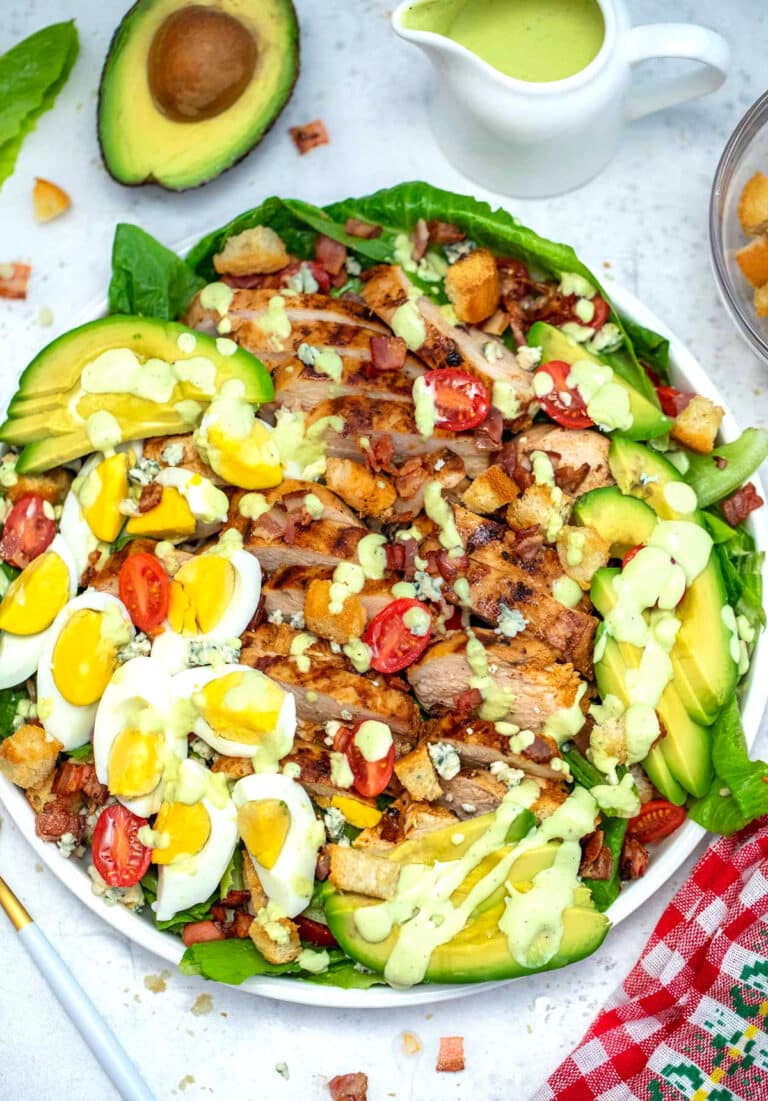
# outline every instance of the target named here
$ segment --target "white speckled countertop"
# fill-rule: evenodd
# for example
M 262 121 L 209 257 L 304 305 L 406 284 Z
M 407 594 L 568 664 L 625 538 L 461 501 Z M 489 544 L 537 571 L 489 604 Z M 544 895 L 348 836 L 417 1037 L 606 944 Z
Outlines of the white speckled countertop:
M 0 27 L 0 51 L 33 30 L 76 11 L 83 49 L 70 83 L 25 145 L 14 176 L 0 192 L 0 261 L 28 259 L 35 267 L 27 302 L 0 302 L 0 406 L 11 391 L 17 373 L 41 344 L 71 325 L 105 291 L 113 226 L 120 220 L 136 221 L 169 244 L 202 232 L 274 192 L 325 201 L 419 176 L 458 191 L 474 189 L 443 161 L 428 131 L 423 106 L 429 72 L 423 57 L 389 32 L 387 0 L 301 0 L 303 72 L 293 99 L 262 147 L 238 167 L 205 189 L 176 197 L 154 189 L 125 190 L 109 180 L 99 160 L 94 123 L 97 80 L 110 34 L 123 12 L 124 2 L 85 0 L 67 6 L 50 0 L 5 0 Z M 0 835 L 0 866 L 119 1035 L 158 1098 L 236 1098 L 240 1101 L 326 1098 L 325 1081 L 335 1073 L 363 1069 L 370 1075 L 369 1101 L 490 1101 L 526 1097 L 578 1040 L 599 1006 L 630 967 L 686 868 L 614 934 L 595 957 L 565 970 L 443 1006 L 373 1012 L 321 1010 L 270 1002 L 168 972 L 161 992 L 151 993 L 144 980 L 163 971 L 162 962 L 125 941 L 80 904 L 39 864 L 6 816 Z M 765 368 L 747 352 L 721 308 L 708 264 L 707 208 L 711 178 L 724 142 L 746 108 L 761 92 L 768 13 L 760 0 L 737 0 L 725 6 L 712 0 L 678 0 L 673 18 L 696 20 L 724 32 L 733 47 L 733 72 L 724 89 L 709 99 L 634 123 L 614 164 L 582 190 L 558 200 L 509 202 L 510 208 L 542 233 L 571 242 L 595 269 L 632 289 L 685 340 L 722 388 L 741 423 L 766 424 Z M 9 1101 L 109 1101 L 116 1096 L 5 923 L 0 920 L 0 1096 Z M 71 194 L 75 208 L 60 220 L 41 229 L 32 218 L 31 188 L 34 175 L 52 178 Z M 299 159 L 286 129 L 319 116 L 327 124 L 332 144 Z M 439 1038 L 463 1033 L 468 1069 L 460 1075 L 438 1075 L 433 1071 Z M 636 0 L 630 5 L 635 23 L 670 17 L 664 0 Z M 416 1032 L 424 1049 L 413 1057 L 402 1053 L 402 1031 Z M 197 1016 L 192 1008 L 201 993 L 212 996 L 210 1012 Z M 54 311 L 53 329 L 38 325 L 41 306 Z M 273 1069 L 282 1060 L 290 1067 L 288 1082 Z M 764 732 L 757 749 L 768 749 Z

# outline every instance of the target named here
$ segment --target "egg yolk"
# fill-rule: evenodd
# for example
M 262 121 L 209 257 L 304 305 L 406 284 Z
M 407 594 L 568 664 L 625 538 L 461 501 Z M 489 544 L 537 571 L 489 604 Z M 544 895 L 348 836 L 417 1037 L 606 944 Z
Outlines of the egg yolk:
M 64 699 L 76 706 L 86 706 L 94 703 L 101 698 L 116 666 L 116 646 L 113 640 L 102 637 L 102 613 L 91 609 L 79 609 L 69 619 L 59 634 L 53 653 L 52 669 L 54 682 Z
M 273 487 L 282 483 L 283 475 L 278 452 L 269 428 L 260 421 L 255 420 L 247 436 L 240 438 L 228 435 L 221 425 L 214 423 L 207 427 L 208 455 L 209 461 L 214 471 L 231 484 L 245 489 L 256 490 Z
M 271 869 L 278 860 L 290 828 L 291 818 L 287 804 L 281 800 L 275 798 L 246 802 L 238 811 L 238 827 L 240 835 L 254 859 L 264 868 Z
M 255 670 L 233 672 L 209 681 L 194 700 L 204 719 L 213 730 L 219 732 L 229 740 L 256 745 L 263 741 L 263 735 L 275 730 L 286 694 L 278 685 L 263 674 Z
M 69 597 L 69 572 L 63 559 L 56 552 L 48 551 L 36 558 L 10 585 L 0 605 L 0 629 L 22 636 L 34 635 L 48 628 Z
M 230 604 L 234 595 L 237 572 L 228 560 L 216 555 L 201 555 L 187 561 L 176 574 L 171 584 L 168 619 L 172 629 L 178 633 L 190 635 L 209 632 L 219 623 Z
M 130 519 L 126 526 L 127 533 L 133 535 L 145 535 L 160 539 L 179 539 L 194 534 L 196 526 L 195 518 L 185 497 L 174 487 L 164 486 L 162 490 L 160 502 L 153 508 Z
M 153 827 L 156 833 L 165 835 L 169 843 L 160 848 L 154 848 L 152 852 L 152 861 L 160 865 L 172 863 L 180 857 L 199 853 L 207 842 L 211 832 L 211 821 L 207 810 L 202 802 L 187 804 L 176 802 L 164 802 L 160 808 Z
M 163 767 L 163 737 L 157 733 L 145 732 L 134 729 L 123 729 L 114 740 L 108 761 L 108 786 L 112 794 L 129 798 L 134 798 L 145 795 L 155 790 L 162 777 Z
M 124 518 L 119 509 L 120 502 L 128 496 L 128 482 L 129 454 L 125 452 L 119 452 L 102 461 L 95 469 L 94 474 L 99 486 L 98 492 L 93 501 L 83 507 L 83 514 L 93 534 L 97 539 L 110 543 L 115 540 L 122 526 Z

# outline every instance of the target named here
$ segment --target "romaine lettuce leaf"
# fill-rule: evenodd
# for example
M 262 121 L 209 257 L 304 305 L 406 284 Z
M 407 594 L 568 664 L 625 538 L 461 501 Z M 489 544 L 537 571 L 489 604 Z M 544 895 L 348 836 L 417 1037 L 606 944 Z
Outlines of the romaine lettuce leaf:
M 21 701 L 28 698 L 28 692 L 22 687 L 0 689 L 0 741 L 13 733 L 13 724 L 18 705 Z
M 684 476 L 686 481 L 696 492 L 700 507 L 704 508 L 727 497 L 748 480 L 768 457 L 768 430 L 754 428 L 748 428 L 733 442 L 716 447 L 711 453 L 705 455 L 688 452 L 689 465 Z M 717 459 L 725 460 L 726 466 L 718 465 Z
M 750 761 L 742 726 L 738 702 L 734 696 L 724 708 L 713 727 L 712 756 L 716 775 L 706 796 L 689 803 L 689 816 L 706 829 L 728 835 L 743 827 L 756 818 L 768 813 L 768 763 L 760 760 Z
M 192 297 L 206 282 L 179 257 L 135 224 L 119 223 L 115 231 L 112 253 L 112 274 L 108 293 L 109 313 L 133 314 L 173 321 L 184 312 Z
M 287 975 L 300 976 L 303 980 L 322 985 L 331 985 L 347 989 L 356 988 L 364 989 L 384 982 L 382 976 L 358 969 L 340 949 L 329 949 L 329 967 L 325 972 L 314 974 L 303 972 L 298 963 L 270 964 L 259 953 L 250 939 L 231 939 L 223 941 L 214 941 L 197 944 L 187 948 L 179 966 L 182 973 L 189 975 L 198 975 L 208 979 L 233 985 L 239 985 L 250 977 L 261 975 Z

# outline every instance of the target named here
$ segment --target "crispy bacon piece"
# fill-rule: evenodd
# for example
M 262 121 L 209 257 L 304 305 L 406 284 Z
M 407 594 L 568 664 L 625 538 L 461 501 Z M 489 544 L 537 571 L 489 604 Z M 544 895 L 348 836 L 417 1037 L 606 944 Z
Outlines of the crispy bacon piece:
M 303 155 L 317 146 L 328 144 L 330 140 L 325 126 L 321 119 L 317 119 L 305 125 L 290 128 L 289 132 L 299 154 Z
M 539 525 L 534 525 L 515 532 L 512 550 L 516 558 L 524 564 L 529 565 L 536 561 L 544 545 L 544 535 Z
M 182 938 L 184 945 L 188 947 L 195 944 L 226 939 L 226 935 L 218 923 L 211 920 L 204 920 L 183 925 Z
M 142 487 L 141 494 L 138 503 L 138 509 L 141 514 L 148 512 L 154 509 L 161 503 L 162 497 L 162 485 L 153 482 Z
M 67 760 L 59 768 L 55 776 L 52 789 L 56 795 L 70 795 L 81 792 L 90 802 L 100 806 L 106 802 L 109 796 L 108 787 L 100 783 L 96 775 L 95 766 L 91 763 Z
M 454 703 L 454 710 L 457 715 L 462 716 L 466 716 L 477 711 L 482 704 L 482 696 L 479 690 L 475 688 L 471 688 L 459 694 Z
M 380 225 L 372 224 L 354 217 L 349 217 L 345 223 L 345 232 L 351 236 L 363 239 L 371 239 L 379 237 L 382 233 L 382 228 Z
M 562 465 L 558 466 L 555 477 L 556 485 L 567 493 L 574 495 L 576 491 L 590 472 L 590 467 L 588 463 L 584 463 L 577 467 Z
M 429 239 L 429 243 L 438 244 L 442 244 L 455 243 L 465 239 L 466 235 L 459 227 L 451 223 L 438 220 L 430 220 L 426 223 Z
M 579 869 L 579 875 L 583 878 L 588 878 L 598 880 L 609 880 L 613 873 L 613 855 L 610 849 L 604 843 L 604 833 L 603 829 L 597 829 L 581 841 L 582 853 L 582 858 Z
M 387 564 L 387 569 L 403 573 L 407 579 L 413 578 L 415 570 L 415 559 L 417 555 L 418 547 L 417 541 L 413 539 L 392 543 L 388 543 L 385 548 Z
M 450 1037 L 441 1037 L 436 1067 L 437 1072 L 458 1072 L 465 1070 L 464 1045 L 464 1038 L 460 1035 Z
M 392 461 L 394 454 L 394 445 L 391 436 L 380 436 L 375 439 L 370 447 L 364 450 L 364 456 L 367 464 L 374 473 L 387 472 L 393 472 Z
M 758 495 L 753 482 L 748 482 L 736 491 L 728 498 L 721 502 L 721 509 L 727 522 L 734 527 L 746 520 L 750 513 L 761 507 L 764 503 L 763 499 Z
M 468 565 L 468 559 L 465 555 L 454 557 L 450 556 L 447 550 L 441 550 L 436 553 L 436 567 L 442 577 L 447 584 L 452 585 L 456 578 L 466 570 Z
M 715 455 L 713 457 L 716 467 L 720 470 L 726 469 L 728 465 L 728 460 L 724 457 Z
M 429 243 L 429 232 L 426 220 L 419 218 L 413 230 L 411 255 L 413 260 L 418 262 L 424 257 Z
M 328 1082 L 328 1087 L 332 1101 L 367 1101 L 368 1077 L 363 1073 L 358 1072 L 350 1074 L 337 1075 Z
M 28 284 L 32 269 L 30 265 L 15 262 L 8 264 L 0 264 L 0 297 L 11 299 L 26 299 Z
M 315 253 L 316 259 L 331 275 L 336 276 L 342 273 L 347 256 L 346 246 L 323 234 L 319 234 L 315 244 Z
M 407 354 L 407 346 L 404 340 L 399 337 L 384 335 L 375 335 L 370 338 L 371 364 L 375 371 L 390 371 L 401 370 L 404 365 Z
M 79 812 L 83 802 L 79 791 L 71 794 L 57 795 L 55 799 L 45 805 L 35 819 L 35 830 L 38 837 L 45 841 L 59 841 L 66 833 L 73 834 L 78 844 L 83 840 L 86 824 L 85 817 Z
M 495 406 L 491 406 L 485 421 L 477 428 L 474 435 L 475 445 L 480 451 L 497 451 L 501 448 L 504 423 L 502 411 Z
M 646 872 L 649 862 L 649 853 L 645 846 L 635 838 L 627 836 L 624 841 L 622 848 L 619 866 L 621 880 L 632 880 L 642 877 Z

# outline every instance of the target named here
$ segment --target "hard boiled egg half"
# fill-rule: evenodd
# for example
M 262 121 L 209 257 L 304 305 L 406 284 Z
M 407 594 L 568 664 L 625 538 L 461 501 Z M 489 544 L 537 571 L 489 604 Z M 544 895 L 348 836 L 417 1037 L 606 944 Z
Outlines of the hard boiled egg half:
M 292 750 L 296 726 L 295 698 L 264 674 L 247 666 L 230 664 L 185 670 L 173 677 L 173 691 L 178 700 L 191 702 L 191 730 L 218 752 L 227 756 L 243 756 L 253 758 L 257 768 L 275 767 L 278 761 Z
M 181 468 L 168 468 L 160 471 L 153 482 L 161 487 L 162 495 L 157 505 L 145 512 L 130 518 L 126 526 L 126 534 L 151 537 L 172 542 L 206 537 L 220 528 L 227 519 L 229 504 L 228 496 L 209 479 L 196 472 Z
M 309 796 L 299 783 L 282 774 L 258 773 L 241 778 L 235 785 L 231 796 L 237 809 L 237 826 L 268 898 L 283 910 L 290 919 L 307 908 L 313 893 L 317 855 L 325 836 L 322 823 L 316 818 Z
M 167 921 L 178 912 L 208 899 L 219 883 L 232 857 L 238 838 L 236 809 L 230 796 L 225 775 L 212 773 L 193 759 L 188 758 L 179 764 L 177 777 L 166 782 L 165 795 L 152 828 L 152 861 L 158 865 L 158 892 L 154 908 L 157 921 Z
M 110 456 L 96 454 L 84 463 L 64 502 L 59 529 L 73 551 L 79 576 L 88 565 L 89 555 L 95 550 L 102 549 L 115 541 L 125 521 L 125 516 L 120 510 L 120 503 L 129 496 L 128 472 L 141 448 L 139 443 L 120 449 Z
M 0 689 L 16 686 L 34 674 L 40 660 L 47 636 L 58 614 L 76 592 L 78 575 L 74 558 L 66 542 L 60 535 L 56 535 L 47 549 L 35 559 L 12 581 L 0 602 Z
M 117 651 L 134 637 L 135 631 L 127 611 L 121 601 L 107 593 L 89 589 L 66 604 L 58 614 L 46 636 L 40 655 L 37 678 L 38 715 L 48 735 L 59 740 L 66 751 L 74 749 L 89 741 L 98 704 L 117 666 Z
M 109 787 L 110 793 L 138 816 L 147 817 L 159 810 L 163 797 L 166 774 L 175 775 L 179 762 L 187 757 L 187 732 L 174 724 L 171 703 L 171 679 L 159 664 L 146 657 L 138 657 L 128 661 L 115 671 L 98 704 L 94 723 L 93 742 L 94 763 L 99 781 Z

